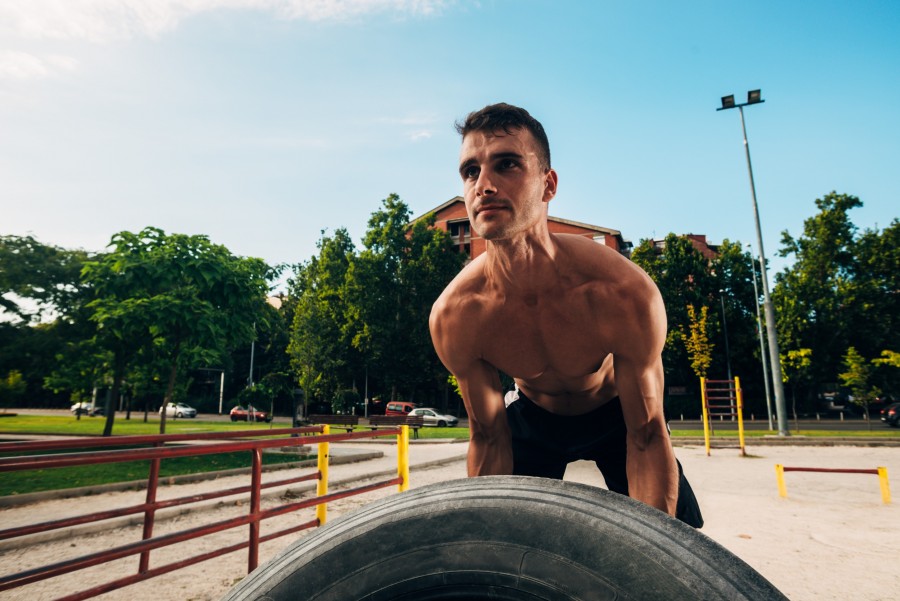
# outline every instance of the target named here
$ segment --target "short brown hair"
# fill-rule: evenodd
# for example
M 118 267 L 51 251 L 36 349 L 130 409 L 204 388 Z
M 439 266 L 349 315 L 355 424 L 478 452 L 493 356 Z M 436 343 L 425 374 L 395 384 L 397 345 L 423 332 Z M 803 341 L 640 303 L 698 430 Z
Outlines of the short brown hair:
M 501 130 L 508 134 L 512 134 L 519 129 L 525 129 L 532 134 L 538 145 L 538 158 L 543 169 L 551 169 L 549 141 L 541 123 L 529 114 L 525 109 L 505 103 L 497 103 L 485 107 L 480 110 L 470 113 L 463 122 L 458 122 L 454 125 L 457 131 L 463 138 L 470 133 L 475 131 L 490 132 Z

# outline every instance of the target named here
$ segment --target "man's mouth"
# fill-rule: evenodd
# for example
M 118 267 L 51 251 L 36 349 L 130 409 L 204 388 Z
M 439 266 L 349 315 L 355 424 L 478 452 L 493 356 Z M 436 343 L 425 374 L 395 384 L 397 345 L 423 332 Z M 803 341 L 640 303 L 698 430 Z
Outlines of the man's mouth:
M 487 216 L 499 213 L 501 211 L 507 210 L 506 206 L 498 204 L 491 204 L 489 205 L 482 205 L 478 210 L 478 215 L 483 215 Z

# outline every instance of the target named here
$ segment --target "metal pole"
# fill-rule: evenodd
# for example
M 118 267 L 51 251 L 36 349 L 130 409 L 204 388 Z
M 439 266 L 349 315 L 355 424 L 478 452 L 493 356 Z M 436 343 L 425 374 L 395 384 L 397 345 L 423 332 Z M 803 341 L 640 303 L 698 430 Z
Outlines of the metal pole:
M 222 370 L 220 378 L 220 383 L 219 406 L 219 415 L 221 415 L 223 410 L 223 398 L 224 386 L 225 372 L 226 371 Z
M 255 353 L 255 340 L 251 342 L 250 369 L 248 379 L 248 386 L 252 387 L 254 382 L 253 381 L 254 357 Z
M 726 354 L 727 372 L 728 380 L 733 381 L 730 359 L 730 352 L 725 311 L 724 296 L 724 289 L 719 289 L 722 313 L 724 337 L 725 337 L 725 346 Z
M 764 339 L 761 312 L 759 302 L 759 297 L 754 260 L 751 255 L 751 265 L 757 317 L 758 332 L 758 336 L 760 344 L 762 365 L 768 418 L 768 426 L 769 430 L 774 430 L 770 388 L 770 377 Z
M 769 292 L 768 280 L 755 186 L 742 106 L 738 106 L 740 114 L 744 145 L 748 169 L 754 213 L 760 264 L 761 268 L 761 278 L 764 300 L 764 309 L 772 375 L 772 381 L 775 397 L 779 436 L 789 436 L 786 406 L 780 361 L 780 349 L 778 344 L 774 308 Z

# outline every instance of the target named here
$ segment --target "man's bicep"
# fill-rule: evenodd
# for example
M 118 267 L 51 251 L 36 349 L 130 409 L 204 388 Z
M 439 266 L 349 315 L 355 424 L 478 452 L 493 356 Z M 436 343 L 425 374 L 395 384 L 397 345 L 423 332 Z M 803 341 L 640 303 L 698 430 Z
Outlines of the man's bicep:
M 648 357 L 640 360 L 616 357 L 615 362 L 616 383 L 628 431 L 634 433 L 638 432 L 645 428 L 652 422 L 663 418 L 663 404 L 664 378 L 661 357 L 652 358 Z

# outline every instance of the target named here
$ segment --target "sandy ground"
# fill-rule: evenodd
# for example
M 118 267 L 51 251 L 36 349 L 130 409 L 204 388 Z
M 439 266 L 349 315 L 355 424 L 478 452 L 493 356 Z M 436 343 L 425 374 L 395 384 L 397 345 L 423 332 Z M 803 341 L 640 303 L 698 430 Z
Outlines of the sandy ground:
M 830 600 L 885 601 L 900 597 L 900 573 L 895 567 L 900 548 L 900 448 L 812 447 L 758 447 L 749 448 L 750 457 L 742 458 L 735 449 L 717 450 L 708 458 L 703 448 L 677 447 L 676 452 L 699 499 L 706 519 L 704 532 L 754 567 L 794 601 Z M 97 597 L 109 601 L 197 601 L 218 599 L 246 574 L 247 551 L 240 551 Z M 141 528 L 131 526 L 20 548 L 0 548 L 0 561 L 6 574 L 139 540 Z M 0 599 L 51 600 L 99 583 L 135 573 L 137 558 L 129 558 L 1 593 Z M 74 500 L 47 502 L 0 511 L 0 522 L 5 527 L 140 501 L 141 493 L 111 493 Z M 464 444 L 422 444 L 411 447 L 412 487 L 465 477 Z M 774 467 L 777 462 L 787 466 L 865 468 L 884 466 L 894 478 L 894 503 L 883 505 L 877 477 L 871 475 L 786 473 L 788 498 L 778 497 Z M 176 531 L 247 513 L 246 501 L 230 501 L 158 522 L 155 535 Z M 246 526 L 154 552 L 151 566 L 156 566 L 246 539 Z M 384 446 L 385 458 L 331 468 L 332 481 L 395 468 L 393 446 Z M 332 503 L 329 507 L 330 518 L 395 492 L 393 487 Z M 602 486 L 602 480 L 593 465 L 583 462 L 570 465 L 565 479 Z M 314 516 L 310 509 L 264 522 L 263 533 L 308 521 Z M 260 560 L 266 561 L 289 543 L 291 536 L 261 545 Z M 171 487 L 160 493 L 160 499 L 191 494 L 199 484 Z M 215 486 L 246 484 L 247 477 L 215 482 Z M 278 496 L 266 499 L 263 507 L 273 507 L 286 502 Z M 438 467 L 416 467 L 436 461 L 445 461 Z

